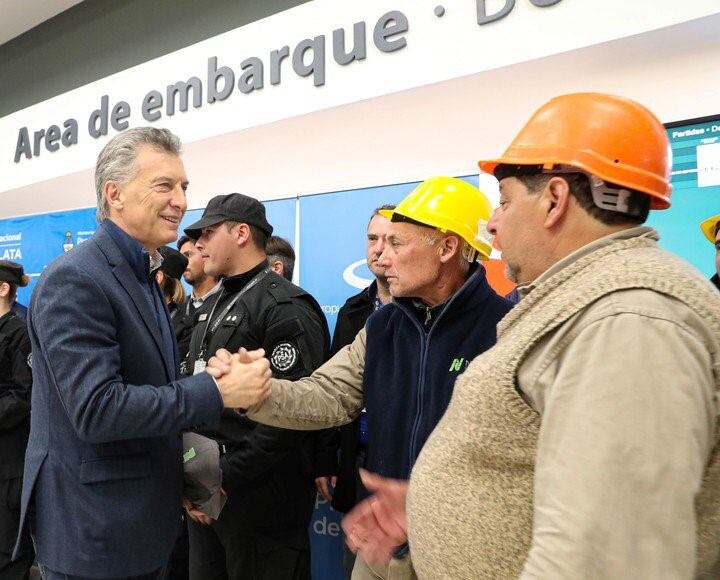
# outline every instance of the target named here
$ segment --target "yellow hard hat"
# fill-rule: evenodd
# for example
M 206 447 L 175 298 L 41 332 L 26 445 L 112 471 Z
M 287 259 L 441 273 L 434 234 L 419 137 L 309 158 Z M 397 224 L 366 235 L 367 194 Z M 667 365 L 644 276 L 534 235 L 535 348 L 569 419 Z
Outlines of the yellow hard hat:
M 436 228 L 444 232 L 451 232 L 458 235 L 480 254 L 480 258 L 485 260 L 490 258 L 492 247 L 492 237 L 487 231 L 486 227 L 492 213 L 492 205 L 486 196 L 476 187 L 460 179 L 449 177 L 438 176 L 430 178 L 420 184 L 399 203 L 394 210 L 382 210 L 378 212 L 384 217 L 398 221 L 398 215 L 419 223 Z
M 720 221 L 720 213 L 707 219 L 703 221 L 700 225 L 701 230 L 707 239 L 715 246 L 716 240 L 716 232 L 717 226 Z

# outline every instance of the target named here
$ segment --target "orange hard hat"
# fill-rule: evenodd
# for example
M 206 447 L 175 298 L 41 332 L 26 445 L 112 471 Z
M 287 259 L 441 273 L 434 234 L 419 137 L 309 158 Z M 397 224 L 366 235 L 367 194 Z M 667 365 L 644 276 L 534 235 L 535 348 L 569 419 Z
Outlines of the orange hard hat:
M 599 93 L 577 93 L 556 97 L 545 104 L 535 113 L 515 138 L 501 158 L 478 162 L 481 170 L 493 174 L 498 164 L 523 165 L 539 165 L 548 170 L 557 165 L 571 166 L 613 184 L 648 194 L 651 198 L 651 209 L 665 209 L 669 207 L 671 190 L 670 175 L 672 160 L 668 138 L 661 122 L 645 107 L 629 99 Z

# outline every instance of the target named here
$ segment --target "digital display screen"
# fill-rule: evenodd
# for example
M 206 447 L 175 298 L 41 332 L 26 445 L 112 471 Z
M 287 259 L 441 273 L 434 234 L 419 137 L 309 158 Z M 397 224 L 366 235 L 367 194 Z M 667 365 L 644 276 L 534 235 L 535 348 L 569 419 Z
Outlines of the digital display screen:
M 673 156 L 672 177 L 673 192 L 671 198 L 671 209 L 651 212 L 648 224 L 657 229 L 661 237 L 660 246 L 684 258 L 709 277 L 715 272 L 714 248 L 703 235 L 699 227 L 700 223 L 707 218 L 720 213 L 720 115 L 715 116 L 668 123 L 666 128 Z

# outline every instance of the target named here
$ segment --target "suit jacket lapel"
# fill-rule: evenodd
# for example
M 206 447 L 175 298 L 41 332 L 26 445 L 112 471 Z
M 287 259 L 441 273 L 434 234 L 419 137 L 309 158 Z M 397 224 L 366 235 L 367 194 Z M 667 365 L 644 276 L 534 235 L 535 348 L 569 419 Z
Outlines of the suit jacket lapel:
M 155 313 L 151 308 L 149 301 L 130 266 L 126 262 L 116 265 L 113 269 L 113 273 L 118 281 L 129 295 L 140 314 L 142 319 L 153 338 L 164 361 L 165 361 L 164 350 L 162 344 L 162 340 L 160 331 Z
M 176 340 L 172 340 L 173 345 L 172 352 L 173 359 L 169 361 L 166 360 L 166 368 L 168 371 L 169 379 L 174 380 L 176 376 L 175 374 L 178 366 L 178 352 Z M 167 321 L 171 336 L 174 338 L 174 328 L 171 315 L 168 308 L 163 299 L 162 301 L 164 314 L 166 321 Z M 158 284 L 157 289 L 153 289 L 162 297 L 162 292 Z
M 131 267 L 109 234 L 100 229 L 93 238 L 107 258 L 114 276 L 130 297 L 146 327 L 153 339 L 163 362 L 169 380 L 175 380 L 175 368 L 174 361 L 167 361 L 163 346 L 161 333 L 156 315 L 141 285 Z

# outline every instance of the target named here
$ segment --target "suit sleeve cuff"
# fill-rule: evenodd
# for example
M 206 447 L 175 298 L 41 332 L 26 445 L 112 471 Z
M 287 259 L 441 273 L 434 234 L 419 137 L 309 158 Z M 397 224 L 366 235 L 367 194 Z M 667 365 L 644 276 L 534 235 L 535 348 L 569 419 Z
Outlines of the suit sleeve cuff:
M 188 421 L 188 428 L 203 425 L 218 423 L 224 407 L 219 388 L 214 378 L 207 373 L 203 372 L 182 380 L 186 404 L 186 410 Z

